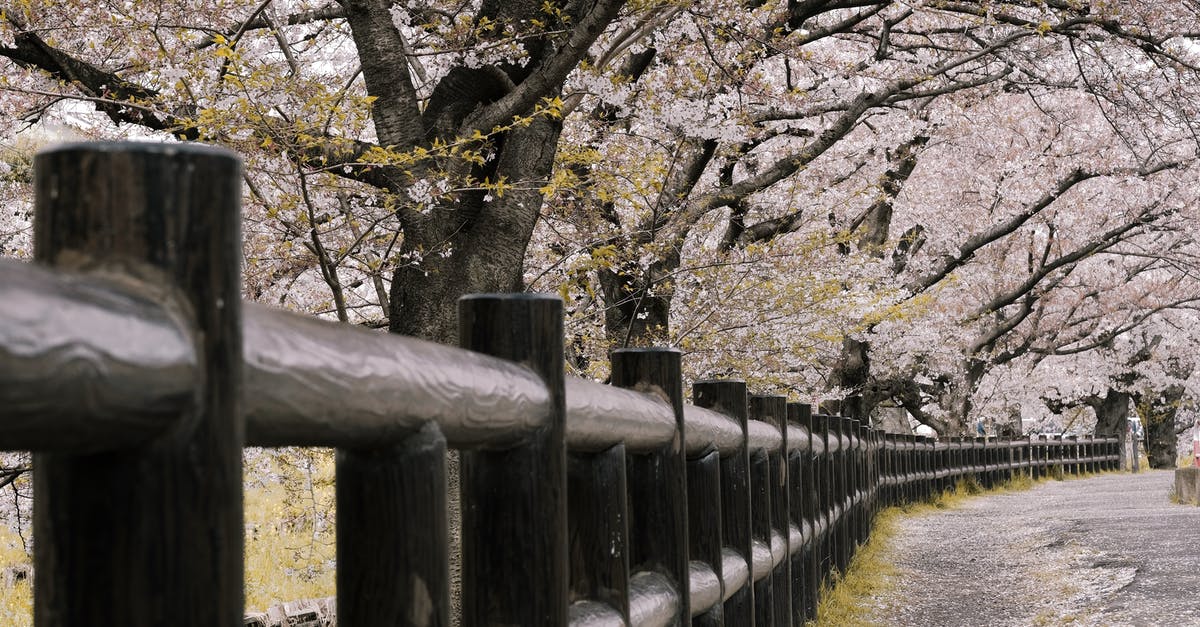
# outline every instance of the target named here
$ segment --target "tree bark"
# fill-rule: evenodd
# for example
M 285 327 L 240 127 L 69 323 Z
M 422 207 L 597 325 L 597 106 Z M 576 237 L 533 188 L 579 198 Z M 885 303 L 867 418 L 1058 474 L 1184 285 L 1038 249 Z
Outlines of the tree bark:
M 1178 453 L 1176 419 L 1180 402 L 1184 393 L 1182 386 L 1170 386 L 1160 393 L 1152 393 L 1138 397 L 1136 407 L 1144 428 L 1146 440 L 1147 457 L 1151 468 L 1158 469 L 1175 469 Z
M 1128 463 L 1126 452 L 1126 446 L 1129 432 L 1128 425 L 1130 394 L 1109 388 L 1103 398 L 1097 397 L 1091 397 L 1087 401 L 1095 413 L 1096 417 L 1095 435 L 1107 437 L 1116 436 L 1120 441 L 1120 464 L 1123 469 Z

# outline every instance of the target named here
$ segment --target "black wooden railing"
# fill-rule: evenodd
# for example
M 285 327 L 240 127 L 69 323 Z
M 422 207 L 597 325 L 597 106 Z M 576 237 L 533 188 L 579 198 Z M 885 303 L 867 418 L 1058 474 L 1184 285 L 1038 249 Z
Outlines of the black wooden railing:
M 1012 476 L 1115 468 L 1116 439 L 933 439 L 881 433 L 849 418 L 819 415 L 780 396 L 750 396 L 742 381 L 697 381 L 686 404 L 677 350 L 618 350 L 612 354 L 612 386 L 564 377 L 561 302 L 536 295 L 476 295 L 459 302 L 461 349 L 354 328 L 240 302 L 240 163 L 232 153 L 189 145 L 95 144 L 60 147 L 36 156 L 35 265 L 0 260 L 0 449 L 35 451 L 35 617 L 38 625 L 234 625 L 243 622 L 241 447 L 299 445 L 337 447 L 337 614 L 343 625 L 445 625 L 449 620 L 445 450 L 461 451 L 462 615 L 464 624 L 559 625 L 792 625 L 813 618 L 820 582 L 847 566 L 856 547 L 867 539 L 873 514 L 888 504 L 923 499 L 968 477 L 988 486 Z

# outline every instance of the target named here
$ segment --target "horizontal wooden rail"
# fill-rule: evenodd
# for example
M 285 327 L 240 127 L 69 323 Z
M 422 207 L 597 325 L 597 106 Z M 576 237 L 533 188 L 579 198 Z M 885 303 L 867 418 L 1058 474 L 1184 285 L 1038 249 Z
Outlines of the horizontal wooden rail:
M 499 358 L 404 336 L 380 333 L 260 306 L 247 305 L 245 312 L 245 367 L 244 396 L 248 444 L 259 446 L 331 446 L 353 448 L 399 442 L 429 422 L 437 423 L 451 448 L 506 448 L 545 424 L 549 413 L 549 395 L 541 379 L 527 368 Z
M 374 447 L 403 440 L 429 422 L 437 423 L 452 448 L 505 448 L 543 425 L 549 397 L 540 379 L 524 367 L 502 359 L 409 337 L 390 335 L 249 303 L 244 306 L 244 405 L 247 446 Z M 132 279 L 113 282 L 92 276 L 59 272 L 12 260 L 0 260 L 0 312 L 21 323 L 0 328 L 0 398 L 6 408 L 0 427 L 2 450 L 97 451 L 132 446 L 164 431 L 195 394 L 196 355 L 183 320 L 152 294 L 152 287 Z M 658 397 L 575 378 L 567 378 L 568 446 L 577 451 L 599 451 L 622 442 L 630 453 L 649 450 L 669 442 L 676 435 L 671 407 Z M 687 451 L 693 455 L 710 449 L 729 454 L 739 449 L 740 428 L 724 414 L 689 405 L 685 407 Z M 751 449 L 777 451 L 781 440 L 778 429 L 758 421 L 749 421 Z
M 92 452 L 140 443 L 160 434 L 175 424 L 180 412 L 194 403 L 199 369 L 193 343 L 182 312 L 172 312 L 152 290 L 133 280 L 117 282 L 61 272 L 9 259 L 0 259 L 0 318 L 0 416 L 0 442 L 5 450 L 32 450 L 51 442 L 57 451 Z

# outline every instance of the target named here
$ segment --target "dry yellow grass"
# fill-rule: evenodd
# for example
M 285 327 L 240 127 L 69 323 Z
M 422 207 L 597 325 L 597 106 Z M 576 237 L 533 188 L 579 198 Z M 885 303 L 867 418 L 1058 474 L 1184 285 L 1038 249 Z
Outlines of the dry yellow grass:
M 330 451 L 291 449 L 276 457 L 263 453 L 264 457 L 251 459 L 246 468 L 245 515 L 246 528 L 245 547 L 245 606 L 250 611 L 261 610 L 279 602 L 331 596 L 335 593 L 335 536 L 333 520 L 333 458 Z M 28 580 L 10 588 L 0 579 L 0 625 L 7 627 L 32 627 L 32 590 Z M 0 523 L 0 568 L 29 563 L 29 559 L 18 536 Z
M 29 627 L 33 625 L 32 614 L 33 603 L 31 583 L 27 580 L 18 583 L 13 587 L 6 586 L 4 581 L 0 578 L 0 625 L 15 627 Z M 29 564 L 29 557 L 18 535 L 0 524 L 0 569 Z

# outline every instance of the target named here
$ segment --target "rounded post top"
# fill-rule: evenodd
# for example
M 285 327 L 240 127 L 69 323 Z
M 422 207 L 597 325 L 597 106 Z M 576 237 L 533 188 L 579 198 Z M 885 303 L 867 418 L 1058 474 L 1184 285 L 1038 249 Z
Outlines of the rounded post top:
M 180 156 L 200 156 L 232 159 L 241 162 L 241 157 L 234 151 L 218 146 L 193 142 L 118 141 L 97 141 L 95 142 L 69 142 L 53 145 L 38 151 L 36 155 L 60 155 L 66 153 L 108 153 L 147 154 L 167 157 Z
M 719 385 L 739 385 L 745 387 L 746 383 L 745 381 L 733 379 L 706 379 L 702 380 L 698 380 L 693 383 L 693 386 L 700 385 L 700 386 Z
M 641 354 L 652 353 L 677 354 L 683 355 L 679 349 L 671 347 L 635 347 L 631 348 L 621 348 L 610 351 L 612 355 L 628 354 L 635 353 Z
M 561 303 L 562 299 L 555 295 L 543 293 L 517 292 L 510 293 L 478 293 L 463 295 L 458 299 L 460 303 L 488 301 L 518 301 L 541 302 L 552 302 Z

